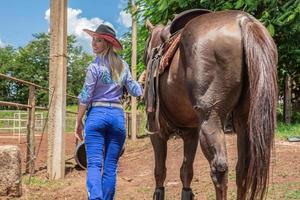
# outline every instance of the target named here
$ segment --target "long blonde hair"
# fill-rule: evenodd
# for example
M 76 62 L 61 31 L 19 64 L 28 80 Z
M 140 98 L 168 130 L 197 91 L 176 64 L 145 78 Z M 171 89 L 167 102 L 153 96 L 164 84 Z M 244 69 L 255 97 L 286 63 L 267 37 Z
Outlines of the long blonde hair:
M 110 66 L 112 79 L 117 82 L 120 83 L 120 81 L 121 75 L 124 69 L 124 65 L 122 60 L 121 59 L 115 51 L 112 44 L 108 43 L 110 42 L 105 41 L 106 46 L 104 50 L 100 53 L 100 55 L 108 59 L 109 65 Z

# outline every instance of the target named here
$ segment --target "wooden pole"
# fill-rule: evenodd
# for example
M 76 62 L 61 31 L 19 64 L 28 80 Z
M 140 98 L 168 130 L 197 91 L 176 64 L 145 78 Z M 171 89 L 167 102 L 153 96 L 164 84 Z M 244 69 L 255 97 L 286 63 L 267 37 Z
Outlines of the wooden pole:
M 66 105 L 66 86 L 67 42 L 67 0 L 51 0 L 50 13 L 50 52 L 49 75 L 49 88 L 50 92 L 49 97 L 48 141 L 48 151 L 47 170 L 51 179 L 55 179 L 64 178 L 65 172 L 65 152 L 64 131 L 65 127 Z
M 15 81 L 23 84 L 27 85 L 31 86 L 29 85 L 35 86 L 35 88 L 37 88 L 48 91 L 49 93 L 49 88 L 45 88 L 39 85 L 35 84 L 31 82 L 26 81 L 21 79 L 18 79 L 14 77 L 8 76 L 4 74 L 0 73 L 0 77 L 3 78 Z M 67 93 L 67 97 L 68 97 L 72 98 L 77 99 L 77 97 L 72 95 L 68 95 Z
M 35 87 L 33 86 L 29 86 L 29 90 L 28 105 L 31 107 L 29 108 L 28 109 L 28 114 L 27 133 L 27 144 L 26 169 L 26 173 L 30 173 L 31 175 L 35 173 L 35 136 L 34 132 L 35 126 L 35 106 L 36 102 L 35 91 Z
M 30 108 L 30 106 L 28 105 L 16 103 L 3 101 L 0 101 L 0 106 L 10 106 L 20 108 Z
M 131 63 L 132 76 L 136 81 L 136 73 L 137 55 L 137 31 L 136 18 L 135 14 L 137 10 L 134 0 L 131 0 L 132 6 L 131 14 L 132 18 L 132 46 Z M 131 97 L 131 138 L 132 140 L 136 140 L 137 130 L 137 101 L 135 97 Z
M 284 102 L 284 119 L 285 123 L 290 124 L 291 122 L 291 80 L 290 75 L 286 75 L 285 79 Z

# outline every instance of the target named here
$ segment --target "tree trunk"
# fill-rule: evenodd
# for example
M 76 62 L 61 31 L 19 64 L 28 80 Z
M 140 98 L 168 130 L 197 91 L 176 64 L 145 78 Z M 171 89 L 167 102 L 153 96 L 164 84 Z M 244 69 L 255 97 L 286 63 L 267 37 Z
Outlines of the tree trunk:
M 291 106 L 291 80 L 290 75 L 288 75 L 285 77 L 285 81 L 284 98 L 284 121 L 286 124 L 290 124 L 291 122 L 291 109 L 292 111 Z

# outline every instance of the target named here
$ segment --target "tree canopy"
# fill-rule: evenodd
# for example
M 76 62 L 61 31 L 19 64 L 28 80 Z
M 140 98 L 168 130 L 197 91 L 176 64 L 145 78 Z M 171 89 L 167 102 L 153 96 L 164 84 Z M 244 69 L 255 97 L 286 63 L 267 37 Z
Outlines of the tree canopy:
M 300 48 L 300 0 L 234 0 L 220 0 L 216 1 L 206 0 L 137 0 L 136 3 L 139 9 L 136 14 L 139 22 L 138 27 L 138 72 L 141 72 L 144 67 L 143 60 L 143 50 L 148 34 L 144 24 L 145 19 L 149 19 L 154 24 L 166 24 L 168 21 L 173 19 L 174 15 L 188 9 L 196 8 L 207 9 L 214 11 L 229 10 L 242 10 L 251 14 L 263 23 L 273 37 L 278 48 L 279 61 L 278 70 L 281 95 L 283 91 L 284 79 L 286 74 L 291 75 L 298 86 L 300 85 Z M 129 51 L 131 47 L 129 42 L 125 43 L 125 52 Z M 125 56 L 126 60 L 130 63 L 130 58 L 127 53 Z M 128 10 L 132 9 L 130 4 L 128 4 Z M 128 33 L 126 41 L 129 40 L 130 35 Z
M 33 35 L 34 39 L 25 46 L 18 49 L 8 46 L 0 49 L 0 72 L 5 74 L 11 76 L 37 84 L 48 89 L 49 69 L 50 36 L 46 33 L 38 33 Z M 77 95 L 81 89 L 85 75 L 85 69 L 88 63 L 92 60 L 92 56 L 87 54 L 82 51 L 82 47 L 76 45 L 76 40 L 75 36 L 68 36 L 68 44 L 67 49 L 68 53 L 67 74 L 67 93 L 71 95 Z M 28 92 L 28 87 L 6 79 L 0 79 L 0 88 L 1 94 L 0 99 L 2 100 L 27 104 Z M 38 90 L 37 93 L 37 105 L 48 105 L 48 91 Z M 68 99 L 68 103 L 74 103 L 78 101 L 75 99 Z
M 300 35 L 300 0 L 228 0 L 219 0 L 215 1 L 207 0 L 135 0 L 139 10 L 135 14 L 138 20 L 137 56 L 138 54 L 137 71 L 138 77 L 144 69 L 143 57 L 145 45 L 148 36 L 148 32 L 144 25 L 145 19 L 149 19 L 153 24 L 164 24 L 173 19 L 174 15 L 188 9 L 197 8 L 208 9 L 214 11 L 227 10 L 232 9 L 245 11 L 251 14 L 261 21 L 267 28 L 277 44 L 279 55 L 278 71 L 281 95 L 283 92 L 284 78 L 288 73 L 294 80 L 294 84 L 299 87 L 300 83 Z M 35 83 L 48 89 L 49 65 L 49 34 L 45 33 L 34 34 L 34 39 L 25 46 L 17 49 L 9 46 L 0 49 L 0 73 L 4 73 L 8 75 Z M 92 56 L 83 52 L 82 47 L 76 45 L 76 40 L 75 36 L 68 36 L 67 93 L 71 95 L 76 96 L 81 89 L 87 64 L 92 60 Z M 11 81 L 0 79 L 0 100 L 23 103 L 27 103 L 28 91 L 28 87 L 16 83 Z M 131 60 L 131 33 L 129 32 L 124 35 L 122 42 L 125 50 L 122 53 L 123 58 L 130 64 Z M 38 105 L 48 105 L 48 92 L 39 90 L 37 94 Z M 68 103 L 75 103 L 76 100 L 68 99 Z M 129 3 L 127 9 L 130 13 L 131 8 L 131 4 Z M 293 98 L 300 98 L 300 93 L 299 95 Z

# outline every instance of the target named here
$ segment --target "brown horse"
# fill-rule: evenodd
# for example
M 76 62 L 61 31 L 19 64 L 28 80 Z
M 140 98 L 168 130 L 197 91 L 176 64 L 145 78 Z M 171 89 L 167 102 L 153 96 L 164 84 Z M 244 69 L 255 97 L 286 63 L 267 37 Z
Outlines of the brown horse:
M 167 70 L 159 76 L 159 86 L 160 106 L 159 115 L 160 129 L 158 134 L 151 135 L 151 141 L 153 145 L 155 157 L 155 175 L 156 187 L 153 198 L 157 200 L 164 199 L 164 183 L 166 176 L 167 141 L 171 133 L 177 132 L 184 141 L 184 157 L 180 172 L 180 176 L 182 183 L 182 199 L 193 199 L 193 194 L 190 186 L 193 176 L 193 163 L 199 139 L 203 152 L 209 163 L 211 171 L 211 177 L 215 187 L 217 200 L 227 199 L 228 165 L 225 137 L 223 130 L 223 124 L 228 113 L 232 112 L 234 124 L 237 135 L 237 141 L 238 159 L 236 169 L 237 200 L 250 199 L 262 199 L 266 196 L 269 174 L 270 159 L 274 132 L 276 123 L 277 85 L 277 51 L 276 46 L 265 27 L 257 20 L 245 12 L 237 11 L 223 11 L 205 14 L 194 18 L 187 23 L 181 31 L 181 36 L 179 46 L 174 55 Z M 154 26 L 149 22 L 145 25 L 151 33 L 145 51 L 145 58 L 148 70 L 151 63 L 153 49 L 164 43 L 165 33 L 168 28 L 161 25 Z

